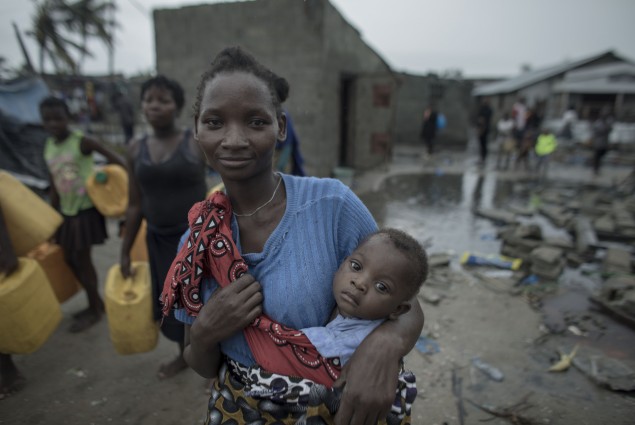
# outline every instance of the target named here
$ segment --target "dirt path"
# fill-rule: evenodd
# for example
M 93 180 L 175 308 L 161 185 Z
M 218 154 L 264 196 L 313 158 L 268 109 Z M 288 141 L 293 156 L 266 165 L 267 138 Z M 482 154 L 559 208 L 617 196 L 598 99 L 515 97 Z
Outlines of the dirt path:
M 489 409 L 500 414 L 490 424 L 566 424 L 589 425 L 605 424 L 622 425 L 631 424 L 635 415 L 635 399 L 630 395 L 600 388 L 575 368 L 559 374 L 546 373 L 546 369 L 557 358 L 556 347 L 572 347 L 576 341 L 586 345 L 590 341 L 565 335 L 544 337 L 541 313 L 533 309 L 524 297 L 510 294 L 507 289 L 488 286 L 456 267 L 456 256 L 450 270 L 455 270 L 446 283 L 429 286 L 441 299 L 437 305 L 422 301 L 426 317 L 424 333 L 437 342 L 440 352 L 426 355 L 416 348 L 406 357 L 407 366 L 417 374 L 420 394 L 414 406 L 413 424 L 478 424 L 495 416 L 482 409 Z M 81 335 L 66 332 L 71 314 L 84 308 L 86 301 L 82 293 L 63 304 L 64 320 L 55 333 L 38 352 L 14 358 L 27 379 L 27 385 L 20 393 L 0 402 L 0 425 L 58 424 L 81 425 L 135 424 L 144 425 L 201 424 L 206 406 L 205 380 L 189 370 L 167 381 L 159 381 L 156 376 L 158 366 L 176 356 L 176 347 L 162 338 L 154 352 L 123 357 L 116 353 L 109 339 L 106 320 Z M 491 231 L 492 225 L 456 209 L 446 220 L 468 220 L 468 228 L 460 228 L 462 241 L 454 250 L 492 242 L 479 240 L 480 236 Z M 95 249 L 94 253 L 102 288 L 107 269 L 118 260 L 120 240 L 113 235 L 105 245 Z M 441 222 L 427 221 L 413 214 L 409 217 L 402 204 L 401 210 L 414 233 L 434 232 L 429 223 L 439 224 L 437 231 L 449 233 L 452 229 Z M 504 375 L 502 382 L 492 380 L 470 364 L 475 356 L 499 369 Z M 471 166 L 462 159 L 451 157 L 444 161 L 446 173 L 461 173 Z M 366 190 L 385 177 L 386 170 L 380 170 L 360 180 L 357 189 Z M 635 370 L 635 358 L 626 352 L 613 353 Z M 413 161 L 398 166 L 400 170 L 423 172 L 423 168 Z M 432 242 L 432 249 L 446 249 L 442 232 Z M 371 210 L 385 221 L 386 205 L 372 205 Z M 116 222 L 109 222 L 110 233 L 116 236 Z M 508 411 L 524 399 L 530 407 L 522 404 Z M 458 206 L 465 204 L 460 192 Z M 370 204 L 382 202 L 371 199 Z

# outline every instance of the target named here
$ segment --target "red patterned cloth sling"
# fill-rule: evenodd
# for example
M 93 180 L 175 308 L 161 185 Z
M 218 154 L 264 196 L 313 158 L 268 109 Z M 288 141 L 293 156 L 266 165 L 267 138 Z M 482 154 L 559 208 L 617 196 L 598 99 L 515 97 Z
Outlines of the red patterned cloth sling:
M 190 234 L 175 258 L 165 280 L 161 298 L 163 312 L 166 316 L 172 308 L 184 308 L 190 316 L 197 316 L 203 305 L 200 284 L 204 276 L 212 276 L 221 287 L 225 287 L 249 270 L 232 239 L 231 225 L 232 209 L 228 198 L 224 193 L 215 192 L 207 199 L 194 205 L 187 214 L 190 227 Z M 338 359 L 328 359 L 321 356 L 303 332 L 285 327 L 263 314 L 244 330 L 245 336 L 256 361 L 262 368 L 270 372 L 291 376 L 299 376 L 330 387 L 342 371 Z

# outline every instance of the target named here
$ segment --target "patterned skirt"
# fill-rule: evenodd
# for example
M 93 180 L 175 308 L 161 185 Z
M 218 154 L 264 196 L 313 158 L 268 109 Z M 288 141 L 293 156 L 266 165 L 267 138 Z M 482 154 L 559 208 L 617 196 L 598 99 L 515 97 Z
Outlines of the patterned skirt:
M 247 424 L 270 425 L 306 425 L 310 424 L 319 425 L 331 424 L 339 406 L 340 390 L 330 389 L 309 380 L 268 373 L 258 367 L 245 367 L 229 358 L 221 367 L 218 378 L 214 383 L 208 405 L 208 410 L 205 425 L 236 425 Z M 414 374 L 403 370 L 400 374 L 396 397 L 389 416 L 379 424 L 396 425 L 410 425 L 411 405 L 417 394 Z

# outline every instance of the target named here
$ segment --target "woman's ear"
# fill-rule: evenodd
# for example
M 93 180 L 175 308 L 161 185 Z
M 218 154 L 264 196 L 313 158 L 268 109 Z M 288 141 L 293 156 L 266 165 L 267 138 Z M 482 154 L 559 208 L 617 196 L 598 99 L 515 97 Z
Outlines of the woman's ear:
M 286 113 L 282 111 L 280 115 L 277 119 L 279 128 L 278 129 L 278 134 L 277 139 L 280 141 L 285 141 L 287 136 L 287 120 Z
M 406 313 L 411 309 L 411 305 L 410 302 L 405 302 L 400 304 L 399 304 L 395 310 L 388 316 L 388 320 L 395 320 L 401 315 Z

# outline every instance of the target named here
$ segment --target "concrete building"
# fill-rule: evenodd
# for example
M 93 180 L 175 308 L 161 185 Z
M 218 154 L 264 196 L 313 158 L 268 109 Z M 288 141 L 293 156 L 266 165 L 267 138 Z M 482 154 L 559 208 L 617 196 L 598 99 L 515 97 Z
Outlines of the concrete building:
M 360 35 L 327 0 L 262 0 L 189 6 L 176 9 L 163 9 L 154 11 L 157 70 L 181 82 L 186 90 L 188 105 L 193 103 L 200 75 L 206 70 L 210 62 L 224 47 L 239 45 L 254 55 L 258 60 L 289 81 L 291 88 L 290 97 L 285 106 L 293 118 L 309 175 L 330 176 L 337 165 L 361 169 L 370 168 L 382 162 L 390 152 L 390 147 L 393 142 L 396 78 L 387 63 L 363 41 Z
M 390 157 L 394 143 L 418 143 L 422 111 L 428 101 L 435 99 L 448 118 L 448 130 L 441 136 L 466 144 L 467 128 L 457 127 L 467 122 L 467 112 L 453 110 L 452 102 L 462 101 L 460 108 L 468 110 L 470 90 L 461 83 L 455 85 L 437 78 L 397 75 L 379 54 L 365 43 L 358 30 L 351 26 L 328 0 L 259 0 L 254 1 L 209 4 L 154 10 L 154 17 L 157 71 L 181 82 L 186 90 L 186 104 L 193 104 L 200 75 L 206 70 L 210 62 L 224 47 L 238 45 L 250 52 L 261 62 L 289 81 L 291 88 L 290 96 L 285 106 L 291 115 L 300 140 L 307 172 L 312 175 L 331 176 L 339 166 L 362 170 L 374 167 Z

